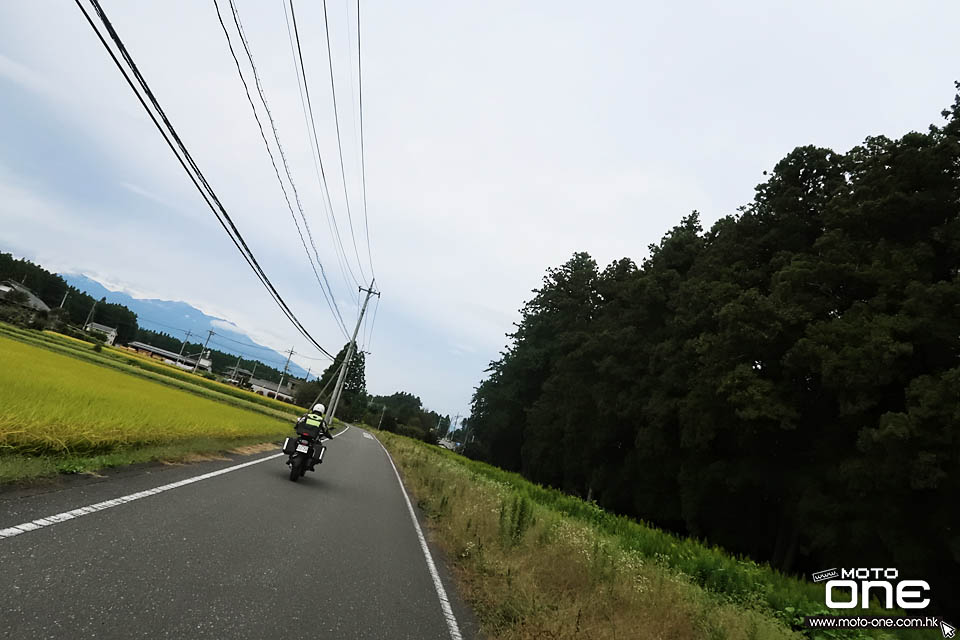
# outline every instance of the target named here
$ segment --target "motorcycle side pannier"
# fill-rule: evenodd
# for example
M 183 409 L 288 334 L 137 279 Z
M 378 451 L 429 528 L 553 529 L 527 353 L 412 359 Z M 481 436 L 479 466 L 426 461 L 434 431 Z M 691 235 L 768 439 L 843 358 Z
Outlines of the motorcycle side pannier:
M 297 442 L 298 442 L 297 438 L 293 438 L 287 437 L 284 442 L 283 449 L 283 453 L 290 455 L 296 452 Z

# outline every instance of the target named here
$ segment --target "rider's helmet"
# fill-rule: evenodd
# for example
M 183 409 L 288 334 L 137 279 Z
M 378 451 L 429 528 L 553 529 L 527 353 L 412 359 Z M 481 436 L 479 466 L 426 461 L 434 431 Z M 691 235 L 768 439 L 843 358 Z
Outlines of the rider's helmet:
M 316 413 L 323 414 L 325 410 L 325 406 L 323 404 L 319 403 L 313 406 L 313 411 Z

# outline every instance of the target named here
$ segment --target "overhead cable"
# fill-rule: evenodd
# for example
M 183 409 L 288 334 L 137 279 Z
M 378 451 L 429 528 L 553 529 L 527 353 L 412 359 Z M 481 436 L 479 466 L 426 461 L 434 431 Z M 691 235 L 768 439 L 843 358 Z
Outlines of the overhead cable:
M 357 44 L 358 86 L 360 149 L 361 171 L 362 200 L 364 217 L 366 241 L 371 274 L 375 279 L 375 274 L 372 257 L 367 205 L 367 196 L 365 174 L 365 157 L 363 127 L 362 57 L 361 25 L 360 12 L 360 0 L 356 0 L 357 26 Z
M 337 104 L 335 83 L 333 69 L 331 42 L 326 0 L 322 0 L 324 23 L 330 83 L 338 148 L 338 152 L 345 203 L 352 242 L 361 276 L 365 282 L 367 279 L 364 273 L 362 264 L 357 247 L 351 210 L 346 181 L 347 181 L 345 172 L 339 120 L 339 112 Z M 292 0 L 290 1 L 292 10 Z
M 159 131 L 215 216 L 241 254 L 284 314 L 301 334 L 320 351 L 333 358 L 313 337 L 300 322 L 272 284 L 221 202 L 188 151 L 143 77 L 134 61 L 97 0 L 88 0 L 129 68 L 124 67 L 80 0 L 74 1 Z M 131 72 L 156 111 L 156 116 L 130 77 Z M 163 122 L 163 127 L 157 119 L 157 114 Z
M 312 141 L 317 161 L 318 175 L 332 221 L 332 227 L 343 261 L 341 267 L 345 267 L 355 285 L 360 286 L 360 281 L 356 278 L 346 254 L 340 234 L 326 176 L 316 130 L 316 121 L 314 115 L 305 68 L 293 0 L 288 0 L 290 12 L 290 19 L 287 24 L 291 47 L 294 57 L 295 66 L 299 69 L 297 76 L 299 81 L 303 83 L 302 89 L 306 100 L 304 116 L 307 121 L 308 132 L 312 134 Z
M 229 33 L 221 14 L 218 0 L 213 0 L 217 15 L 246 94 L 247 99 L 257 123 L 263 141 L 292 218 L 294 222 L 304 250 L 328 306 L 342 332 L 347 336 L 347 331 L 321 261 L 294 182 L 290 170 L 276 127 L 274 120 L 264 93 L 252 54 L 233 0 L 229 0 L 233 19 L 244 48 L 254 76 L 256 89 L 268 119 L 282 162 L 289 183 L 294 195 L 294 199 L 315 256 L 311 255 L 285 186 L 280 174 L 274 155 L 267 140 L 262 123 L 253 102 L 247 82 L 243 74 Z

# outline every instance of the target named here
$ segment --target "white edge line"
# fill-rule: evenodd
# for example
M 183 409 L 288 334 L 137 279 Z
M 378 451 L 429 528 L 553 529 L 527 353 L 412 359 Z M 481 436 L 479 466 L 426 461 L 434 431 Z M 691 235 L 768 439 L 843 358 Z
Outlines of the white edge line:
M 399 484 L 420 543 L 421 548 L 438 596 L 443 614 L 452 640 L 462 640 L 462 636 L 456 619 L 453 613 L 445 590 L 436 568 L 435 564 L 406 490 L 390 454 L 379 440 L 374 436 L 372 436 L 385 452 Z
M 176 482 L 90 505 L 48 516 L 0 530 L 0 540 L 10 538 L 27 532 L 36 530 L 78 517 L 137 500 L 237 470 L 285 455 L 280 453 L 252 461 L 229 467 Z M 332 437 L 337 437 L 348 431 L 352 424 L 347 427 Z

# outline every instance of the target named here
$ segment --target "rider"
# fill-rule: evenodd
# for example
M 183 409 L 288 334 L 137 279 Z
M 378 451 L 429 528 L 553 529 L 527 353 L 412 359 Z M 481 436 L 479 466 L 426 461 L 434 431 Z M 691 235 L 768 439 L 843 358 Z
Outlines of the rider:
M 325 406 L 319 403 L 314 405 L 311 411 L 299 418 L 296 424 L 297 429 L 305 425 L 309 427 L 314 427 L 319 429 L 320 435 L 333 439 L 324 419 Z M 314 471 L 315 459 L 311 457 L 309 470 Z M 320 439 L 318 436 L 317 445 L 323 447 Z

